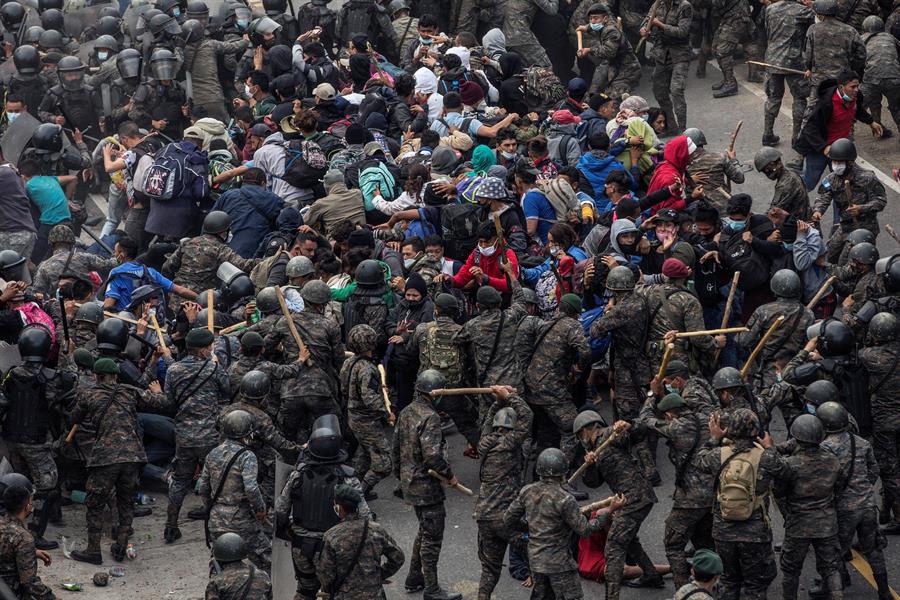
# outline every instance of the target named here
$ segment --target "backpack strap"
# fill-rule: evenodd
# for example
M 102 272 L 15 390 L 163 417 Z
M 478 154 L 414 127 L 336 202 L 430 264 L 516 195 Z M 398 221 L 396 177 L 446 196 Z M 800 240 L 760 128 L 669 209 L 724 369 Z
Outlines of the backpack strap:
M 896 371 L 897 366 L 900 361 L 900 352 L 898 352 L 894 355 L 894 359 L 890 368 L 877 384 L 871 388 L 869 393 L 870 397 L 878 392 L 881 388 L 887 381 Z
M 369 519 L 365 517 L 362 533 L 358 544 L 355 550 L 352 558 L 348 563 L 348 569 L 343 575 L 335 579 L 329 590 L 332 598 L 340 589 L 355 568 L 357 564 L 368 537 L 369 527 Z
M 249 572 L 247 577 L 245 581 L 239 591 L 239 595 L 238 600 L 246 600 L 249 593 L 252 587 L 252 584 L 255 578 L 256 572 L 256 568 L 251 562 L 249 565 Z
M 681 465 L 677 466 L 675 480 L 676 485 L 680 486 L 683 482 L 683 478 L 688 467 L 694 456 L 699 445 L 701 435 L 700 434 L 701 423 L 696 413 L 691 413 L 695 423 L 695 432 L 692 446 Z
M 222 472 L 222 474 L 215 491 L 205 512 L 204 525 L 206 541 L 207 547 L 211 547 L 209 529 L 209 522 L 211 510 L 216 503 L 223 490 L 225 484 L 232 468 L 240 456 L 249 451 L 245 446 L 232 455 Z

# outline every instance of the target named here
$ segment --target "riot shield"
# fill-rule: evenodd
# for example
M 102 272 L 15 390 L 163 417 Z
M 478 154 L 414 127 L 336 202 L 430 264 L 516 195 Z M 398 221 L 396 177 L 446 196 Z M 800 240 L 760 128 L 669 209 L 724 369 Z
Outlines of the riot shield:
M 272 600 L 292 600 L 295 595 L 297 586 L 292 559 L 292 545 L 290 541 L 283 540 L 273 536 L 271 559 Z M 280 460 L 276 460 L 275 497 L 279 496 L 292 470 L 292 466 Z
M 85 65 L 89 65 L 95 46 L 96 48 L 96 40 L 81 43 L 77 54 L 80 59 Z
M 131 38 L 136 40 L 137 36 L 137 25 L 141 16 L 149 9 L 153 8 L 153 4 L 148 0 L 132 0 L 131 4 L 127 7 L 123 15 L 123 21 Z
M 29 113 L 23 113 L 9 126 L 0 139 L 0 149 L 2 152 L 4 160 L 14 165 L 17 164 L 22 153 L 31 140 L 33 133 L 37 129 L 41 122 Z
M 6 86 L 8 85 L 12 77 L 17 71 L 13 59 L 9 59 L 0 64 L 0 81 Z
M 83 31 L 90 26 L 96 24 L 100 10 L 106 7 L 111 7 L 118 11 L 118 4 L 113 2 L 106 2 L 100 1 L 95 3 L 85 2 L 84 6 L 77 8 L 74 2 L 69 3 L 64 14 L 65 18 L 65 33 L 70 36 L 80 39 Z
M 21 356 L 17 345 L 11 345 L 4 342 L 0 342 L 0 375 L 6 376 L 4 375 L 14 367 L 22 364 Z M 288 473 L 291 471 L 288 468 Z M 287 555 L 290 559 L 290 554 Z

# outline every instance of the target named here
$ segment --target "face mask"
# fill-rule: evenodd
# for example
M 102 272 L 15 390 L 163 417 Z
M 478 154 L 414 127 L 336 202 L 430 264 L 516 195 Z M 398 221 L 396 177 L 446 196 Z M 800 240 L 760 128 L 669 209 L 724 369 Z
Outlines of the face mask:
M 560 247 L 556 245 L 552 245 L 548 246 L 548 251 L 551 256 L 556 256 L 560 251 Z
M 248 26 L 249 25 L 249 21 L 244 19 L 238 19 L 236 22 L 237 28 L 241 30 L 245 30 Z
M 776 374 L 776 381 L 780 383 L 781 382 L 783 381 L 783 377 L 781 373 L 779 372 L 777 373 Z
M 846 103 L 852 102 L 852 98 L 841 90 L 839 90 L 839 94 L 842 100 Z
M 677 391 L 675 387 L 670 384 L 666 383 L 665 382 L 664 387 L 667 393 L 671 394 L 672 393 L 676 393 Z
M 790 251 L 793 249 L 794 244 L 792 243 L 790 243 L 782 242 L 782 245 L 785 250 Z
M 649 114 L 643 114 L 645 115 L 641 115 L 641 119 L 646 122 L 649 122 Z
M 842 175 L 846 172 L 847 164 L 845 163 L 836 163 L 832 162 L 832 168 L 833 172 L 838 175 Z
M 14 122 L 20 115 L 22 113 L 12 112 L 7 112 L 7 117 L 8 121 L 10 124 Z
M 229 230 L 225 240 L 224 241 L 225 244 L 227 244 L 231 242 L 233 238 L 233 232 L 230 230 Z
M 511 152 L 501 151 L 501 154 L 505 160 L 513 160 L 517 157 L 517 153 L 513 152 Z
M 419 40 L 420 44 L 425 45 L 427 46 L 432 44 L 433 42 L 432 38 L 426 38 L 420 37 Z
M 725 225 L 735 232 L 742 231 L 746 225 L 746 221 L 736 221 L 726 217 L 724 219 Z
M 407 269 L 411 268 L 411 267 L 415 264 L 416 260 L 415 258 L 407 258 L 409 259 L 404 259 L 404 267 Z
M 97 53 L 98 58 L 100 61 L 104 61 L 108 58 L 109 54 L 109 53 L 105 51 L 101 51 Z
M 603 23 L 592 23 L 591 22 L 590 27 L 593 31 L 600 31 L 603 29 L 604 25 Z
M 807 413 L 812 415 L 816 415 L 816 407 L 810 404 L 805 404 L 805 409 Z
M 244 89 L 245 94 L 248 98 L 253 96 L 253 94 L 250 86 L 245 84 Z
M 491 257 L 496 251 L 496 246 L 482 247 L 479 246 L 479 250 L 482 256 Z
M 178 18 L 181 16 L 181 12 L 180 8 L 176 7 L 175 7 L 172 12 L 172 16 L 177 19 Z

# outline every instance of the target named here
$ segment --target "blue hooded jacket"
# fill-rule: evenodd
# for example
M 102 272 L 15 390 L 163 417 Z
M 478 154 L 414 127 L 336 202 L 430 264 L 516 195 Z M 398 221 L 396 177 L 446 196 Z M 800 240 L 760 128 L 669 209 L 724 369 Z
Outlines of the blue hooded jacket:
M 623 163 L 615 159 L 614 155 L 600 151 L 595 150 L 582 155 L 579 161 L 577 167 L 590 184 L 594 192 L 594 204 L 601 214 L 609 210 L 609 201 L 604 192 L 604 184 L 609 173 L 614 170 L 622 170 L 628 173 Z M 634 184 L 633 178 L 629 172 L 629 176 L 632 180 L 632 187 Z M 597 154 L 603 153 L 602 157 Z
M 234 236 L 228 245 L 241 256 L 247 258 L 253 257 L 261 240 L 274 229 L 276 221 L 283 206 L 283 201 L 280 197 L 260 186 L 246 184 L 239 188 L 227 191 L 217 200 L 212 210 L 222 210 L 232 217 L 231 229 Z

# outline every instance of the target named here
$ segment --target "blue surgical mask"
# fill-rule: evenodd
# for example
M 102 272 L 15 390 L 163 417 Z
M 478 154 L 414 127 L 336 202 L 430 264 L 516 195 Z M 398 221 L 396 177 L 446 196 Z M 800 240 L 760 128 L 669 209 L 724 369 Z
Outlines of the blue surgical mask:
M 591 30 L 599 32 L 604 28 L 604 24 L 602 23 L 591 23 L 590 26 Z
M 846 103 L 852 102 L 852 98 L 848 95 L 847 95 L 841 90 L 839 90 L 839 94 L 842 100 Z
M 109 54 L 108 52 L 104 51 L 98 51 L 97 56 L 100 61 L 104 61 L 108 58 Z
M 501 151 L 501 154 L 505 160 L 512 160 L 516 158 L 518 153 L 512 152 Z
M 677 393 L 678 390 L 675 387 L 668 383 L 664 383 L 664 387 L 667 393 L 671 394 L 672 393 Z
M 181 11 L 179 7 L 175 7 L 172 12 L 172 16 L 177 19 L 181 16 Z
M 236 24 L 238 29 L 243 30 L 244 30 L 248 27 L 249 23 L 249 21 L 244 19 L 237 19 Z
M 424 38 L 420 36 L 419 39 L 420 44 L 425 45 L 430 45 L 433 43 L 433 39 L 429 37 L 428 38 Z
M 806 413 L 814 415 L 816 415 L 816 407 L 813 405 L 807 403 L 804 407 L 806 412 Z
M 649 122 L 649 114 L 643 114 L 645 115 L 641 115 L 641 119 L 646 122 Z
M 783 381 L 783 377 L 781 373 L 777 371 L 776 376 L 776 381 L 779 382 L 779 383 Z
M 726 226 L 735 232 L 744 230 L 746 225 L 746 221 L 736 221 L 727 217 L 723 219 Z
M 793 243 L 782 242 L 782 245 L 785 251 L 790 251 L 793 249 L 794 245 Z
M 7 112 L 6 115 L 9 123 L 11 124 L 19 117 L 21 113 L 15 112 Z

